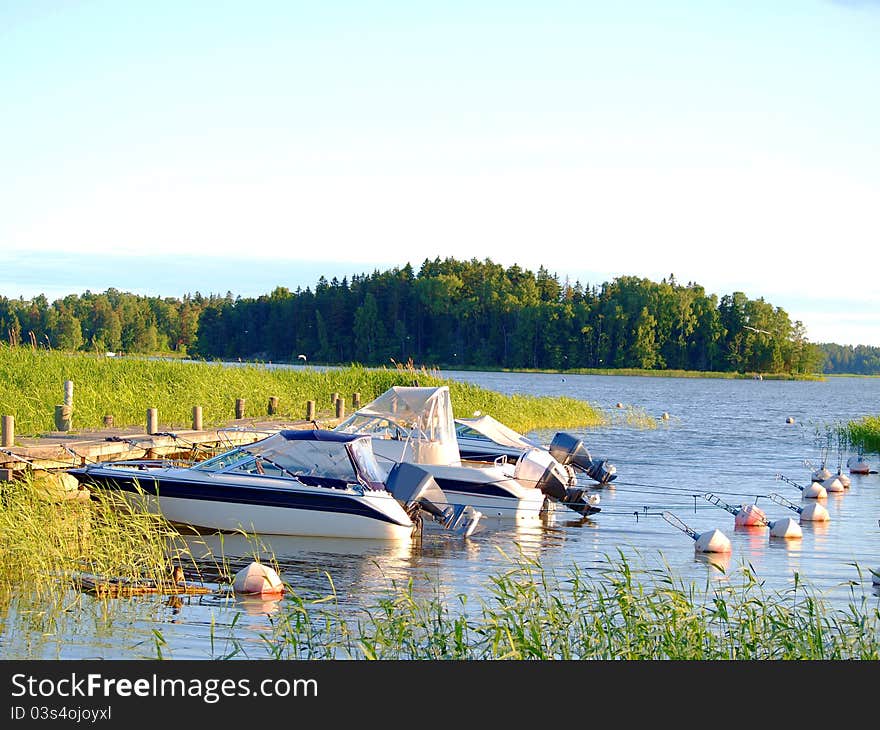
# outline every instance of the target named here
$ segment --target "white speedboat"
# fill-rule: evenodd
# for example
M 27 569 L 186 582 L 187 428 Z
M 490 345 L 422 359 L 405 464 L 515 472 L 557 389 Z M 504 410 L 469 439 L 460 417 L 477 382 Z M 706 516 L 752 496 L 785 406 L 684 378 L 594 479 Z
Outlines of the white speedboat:
M 381 468 L 374 455 L 370 438 L 322 430 L 283 430 L 262 440 L 239 447 L 192 466 L 178 466 L 155 460 L 101 463 L 69 470 L 81 483 L 92 488 L 117 490 L 136 506 L 165 516 L 169 521 L 202 530 L 324 537 L 398 539 L 410 538 L 426 516 L 464 535 L 471 535 L 481 516 L 472 508 L 450 502 L 427 472 L 407 463 L 391 470 Z
M 593 459 L 583 442 L 572 435 L 563 432 L 557 433 L 549 446 L 538 443 L 515 431 L 488 415 L 482 415 L 478 417 L 455 419 L 457 440 L 462 458 L 471 460 L 492 461 L 503 456 L 515 459 L 525 451 L 536 448 L 548 451 L 558 462 L 571 469 L 577 474 L 583 474 L 600 484 L 609 483 L 617 477 L 616 467 L 605 460 Z
M 429 471 L 450 502 L 471 506 L 486 516 L 515 519 L 535 519 L 554 512 L 556 504 L 562 504 L 584 516 L 599 511 L 596 496 L 587 496 L 586 490 L 573 484 L 569 473 L 545 451 L 538 449 L 524 449 L 513 462 L 503 458 L 489 463 L 464 460 L 459 450 L 448 387 L 416 387 L 394 386 L 373 401 L 362 407 L 336 428 L 336 432 L 371 435 L 376 456 L 387 463 L 414 463 Z

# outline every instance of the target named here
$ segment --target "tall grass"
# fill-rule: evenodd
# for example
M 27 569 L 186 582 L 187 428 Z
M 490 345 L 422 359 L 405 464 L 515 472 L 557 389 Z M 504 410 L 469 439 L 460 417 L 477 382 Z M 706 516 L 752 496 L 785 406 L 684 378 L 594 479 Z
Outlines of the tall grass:
M 449 385 L 456 416 L 470 416 L 476 409 L 489 414 L 522 432 L 541 427 L 574 427 L 600 425 L 606 420 L 600 411 L 586 402 L 569 398 L 506 396 L 469 384 L 445 380 L 438 372 L 406 367 L 372 369 L 356 366 L 328 370 L 271 368 L 257 364 L 230 366 L 217 363 L 115 358 L 83 353 L 73 354 L 4 346 L 0 346 L 0 414 L 15 416 L 16 432 L 24 437 L 54 430 L 54 405 L 62 402 L 64 380 L 74 381 L 73 429 L 78 430 L 101 427 L 105 413 L 113 415 L 116 427 L 144 425 L 146 409 L 156 407 L 162 428 L 183 428 L 191 424 L 193 406 L 202 406 L 205 426 L 225 425 L 234 418 L 235 399 L 245 398 L 246 417 L 265 417 L 269 396 L 279 397 L 279 417 L 303 419 L 307 400 L 316 400 L 319 419 L 332 416 L 331 393 L 341 393 L 350 413 L 352 393 L 359 392 L 364 404 L 394 385 Z
M 364 618 L 344 619 L 325 598 L 310 605 L 295 594 L 283 616 L 273 622 L 273 632 L 264 636 L 268 655 L 278 658 L 435 659 L 480 659 L 781 660 L 880 659 L 880 612 L 854 593 L 847 611 L 831 611 L 816 593 L 796 579 L 793 589 L 779 593 L 767 592 L 750 567 L 742 567 L 741 581 L 697 587 L 675 578 L 668 566 L 641 582 L 623 554 L 600 575 L 591 578 L 575 565 L 561 578 L 547 572 L 536 562 L 521 558 L 510 571 L 491 577 L 491 595 L 471 612 L 466 595 L 449 602 L 440 595 L 416 598 L 411 580 L 364 610 Z
M 846 436 L 850 444 L 861 448 L 866 452 L 880 452 L 880 416 L 869 416 L 857 421 L 853 421 L 848 423 L 845 429 Z
M 8 590 L 25 584 L 31 593 L 58 592 L 60 584 L 71 584 L 79 574 L 86 573 L 134 581 L 151 581 L 157 584 L 169 584 L 173 559 L 179 560 L 187 551 L 176 530 L 160 516 L 132 508 L 118 493 L 97 490 L 89 498 L 53 499 L 26 473 L 23 478 L 3 483 L 0 511 L 0 589 Z

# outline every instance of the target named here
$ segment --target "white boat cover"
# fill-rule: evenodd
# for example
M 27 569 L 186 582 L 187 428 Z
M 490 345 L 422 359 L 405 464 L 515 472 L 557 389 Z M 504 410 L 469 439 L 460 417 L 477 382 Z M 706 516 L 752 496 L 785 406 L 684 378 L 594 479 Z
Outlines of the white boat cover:
M 460 465 L 460 454 L 454 426 L 454 419 L 448 386 L 424 387 L 392 386 L 389 390 L 359 409 L 354 415 L 362 417 L 374 417 L 387 419 L 400 426 L 408 432 L 415 463 Z
M 530 449 L 535 448 L 537 444 L 500 422 L 488 415 L 483 415 L 479 417 L 456 419 L 461 423 L 465 423 L 471 428 L 485 436 L 496 443 L 520 449 Z

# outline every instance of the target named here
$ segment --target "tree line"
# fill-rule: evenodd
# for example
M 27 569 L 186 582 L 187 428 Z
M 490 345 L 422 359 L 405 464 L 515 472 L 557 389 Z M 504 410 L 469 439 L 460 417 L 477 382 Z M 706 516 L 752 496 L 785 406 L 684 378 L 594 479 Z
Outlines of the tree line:
M 809 343 L 803 324 L 762 298 L 750 299 L 741 291 L 719 297 L 695 283 L 679 284 L 672 275 L 658 282 L 626 275 L 597 286 L 562 280 L 542 266 L 536 271 L 479 260 L 434 259 L 424 261 L 417 273 L 411 265 L 331 280 L 321 277 L 315 286 L 293 291 L 283 287 L 256 298 L 193 294 L 179 298 L 142 296 L 110 289 L 102 293 L 72 294 L 51 303 L 42 295 L 30 300 L 0 298 L 0 329 L 10 345 L 72 350 L 184 354 L 198 358 L 296 361 L 302 354 L 308 362 L 382 365 L 392 360 L 448 367 L 498 367 L 530 369 L 625 368 L 787 373 L 832 372 L 880 372 L 880 349 Z

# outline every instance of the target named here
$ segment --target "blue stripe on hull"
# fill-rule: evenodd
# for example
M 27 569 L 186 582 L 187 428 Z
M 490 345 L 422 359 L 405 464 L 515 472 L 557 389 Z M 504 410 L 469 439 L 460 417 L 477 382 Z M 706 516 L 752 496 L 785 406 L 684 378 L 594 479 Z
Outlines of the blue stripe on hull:
M 173 479 L 159 479 L 149 473 L 137 476 L 93 474 L 83 471 L 76 475 L 80 480 L 102 487 L 131 492 L 142 491 L 146 494 L 165 497 L 270 507 L 340 513 L 365 517 L 395 524 L 403 524 L 383 513 L 370 507 L 354 497 L 342 494 L 329 495 L 289 489 L 277 489 L 238 485 L 217 485 Z

